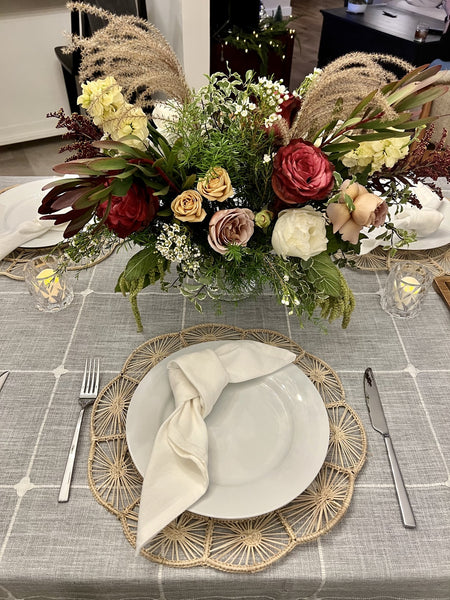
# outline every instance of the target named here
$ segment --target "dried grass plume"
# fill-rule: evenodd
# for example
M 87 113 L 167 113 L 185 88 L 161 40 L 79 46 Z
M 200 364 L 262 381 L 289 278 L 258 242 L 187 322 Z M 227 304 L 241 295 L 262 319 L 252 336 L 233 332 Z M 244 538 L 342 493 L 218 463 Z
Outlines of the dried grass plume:
M 413 65 L 401 59 L 388 55 L 357 52 L 342 56 L 325 67 L 322 73 L 311 86 L 305 97 L 301 108 L 290 130 L 285 132 L 286 144 L 290 139 L 301 138 L 308 139 L 326 125 L 333 117 L 338 119 L 345 120 L 357 104 L 371 92 L 399 78 L 399 71 L 405 71 L 402 75 L 414 69 Z M 386 119 L 395 118 L 396 113 L 387 102 L 383 94 L 379 93 L 374 96 L 369 106 L 384 112 Z
M 155 95 L 177 100 L 182 103 L 190 98 L 190 90 L 182 67 L 173 49 L 158 29 L 151 23 L 135 16 L 125 15 L 117 15 L 82 2 L 69 2 L 66 8 L 90 14 L 105 21 L 105 26 L 94 32 L 91 37 L 81 38 L 74 36 L 67 50 L 71 52 L 81 49 L 80 82 L 112 75 L 119 84 L 126 99 L 148 110 L 156 100 Z

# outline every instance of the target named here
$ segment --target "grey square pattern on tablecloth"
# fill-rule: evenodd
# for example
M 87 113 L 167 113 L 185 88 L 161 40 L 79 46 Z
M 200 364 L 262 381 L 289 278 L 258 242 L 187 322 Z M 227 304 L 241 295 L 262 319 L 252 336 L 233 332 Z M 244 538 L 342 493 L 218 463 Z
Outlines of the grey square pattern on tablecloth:
M 439 296 L 431 290 L 420 315 L 412 321 L 396 321 L 380 309 L 379 292 L 387 276 L 383 273 L 344 271 L 356 297 L 356 308 L 347 331 L 334 322 L 325 334 L 308 321 L 303 328 L 269 294 L 234 305 L 224 305 L 220 317 L 209 304 L 201 315 L 181 295 L 162 293 L 157 286 L 146 289 L 139 298 L 145 332 L 137 333 L 128 300 L 113 291 L 115 280 L 128 259 L 125 250 L 84 272 L 75 281 L 75 300 L 67 309 L 51 316 L 36 312 L 23 283 L 0 278 L 1 319 L 0 338 L 0 368 L 12 371 L 0 395 L 0 599 L 66 600 L 222 600 L 374 599 L 450 599 L 450 383 L 449 312 Z M 368 436 L 368 457 L 357 480 L 350 508 L 340 523 L 317 541 L 298 547 L 277 563 L 257 574 L 230 574 L 204 568 L 178 569 L 136 558 L 116 519 L 93 500 L 87 481 L 89 426 L 84 422 L 70 500 L 67 504 L 57 504 L 58 490 L 78 410 L 77 394 L 86 355 L 100 357 L 103 386 L 116 375 L 131 352 L 148 338 L 207 322 L 220 322 L 244 328 L 258 327 L 277 330 L 329 364 L 342 380 L 347 400 L 361 418 Z M 363 395 L 362 378 L 365 367 L 371 366 L 375 372 L 398 457 L 417 520 L 416 530 L 403 529 L 382 438 L 371 429 Z M 0 178 L 0 187 L 32 179 Z

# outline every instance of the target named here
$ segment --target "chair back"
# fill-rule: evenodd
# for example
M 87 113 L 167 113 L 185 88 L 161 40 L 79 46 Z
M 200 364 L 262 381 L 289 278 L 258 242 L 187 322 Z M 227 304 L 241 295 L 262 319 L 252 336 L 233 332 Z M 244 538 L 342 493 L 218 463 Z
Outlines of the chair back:
M 147 20 L 147 13 L 145 0 L 86 0 L 86 3 L 118 15 L 133 15 Z M 71 12 L 71 23 L 72 33 L 82 37 L 90 37 L 96 31 L 105 25 L 105 21 L 98 17 L 80 12 L 76 10 Z

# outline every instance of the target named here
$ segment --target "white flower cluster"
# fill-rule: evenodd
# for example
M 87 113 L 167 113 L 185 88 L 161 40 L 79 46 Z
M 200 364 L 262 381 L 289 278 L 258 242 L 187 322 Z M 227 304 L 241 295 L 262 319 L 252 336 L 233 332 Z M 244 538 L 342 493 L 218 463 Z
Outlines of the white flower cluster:
M 300 97 L 303 97 L 307 91 L 308 91 L 311 86 L 311 85 L 322 73 L 322 69 L 318 68 L 314 68 L 313 72 L 307 75 L 297 90 Z
M 235 112 L 241 116 L 244 117 L 248 116 L 249 112 L 250 111 L 254 111 L 257 107 L 255 103 L 251 102 L 249 98 L 243 98 L 241 101 L 236 103 L 235 106 Z
M 200 268 L 200 264 L 199 260 L 201 256 L 201 252 L 197 246 L 191 244 L 189 237 L 183 231 L 178 223 L 171 224 L 163 223 L 162 230 L 157 239 L 155 247 L 163 257 L 172 262 L 177 261 L 183 264 L 183 269 L 192 274 L 197 272 Z
M 273 123 L 281 118 L 281 104 L 285 101 L 289 100 L 290 96 L 289 90 L 282 82 L 282 80 L 276 81 L 272 81 L 264 77 L 257 78 L 261 103 L 265 105 L 266 109 L 269 113 L 264 122 L 265 127 L 269 127 L 273 125 Z M 292 95 L 296 96 L 297 92 L 293 91 Z

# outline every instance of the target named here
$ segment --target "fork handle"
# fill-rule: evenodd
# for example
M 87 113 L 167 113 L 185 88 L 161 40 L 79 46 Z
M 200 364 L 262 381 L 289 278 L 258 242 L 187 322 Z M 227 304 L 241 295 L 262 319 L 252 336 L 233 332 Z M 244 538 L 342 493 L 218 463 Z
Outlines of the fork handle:
M 70 487 L 74 465 L 80 431 L 85 408 L 81 408 L 76 425 L 64 473 L 59 493 L 58 502 L 68 502 L 70 491 Z

